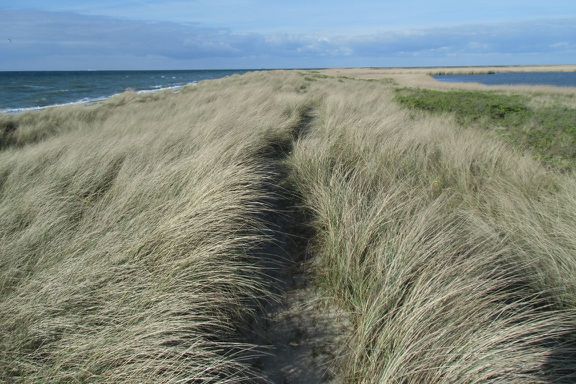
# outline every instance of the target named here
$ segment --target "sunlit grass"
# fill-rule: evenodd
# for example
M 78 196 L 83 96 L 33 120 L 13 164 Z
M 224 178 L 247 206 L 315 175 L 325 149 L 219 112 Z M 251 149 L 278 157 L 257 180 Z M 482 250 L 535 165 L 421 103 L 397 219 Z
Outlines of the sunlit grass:
M 271 208 L 273 185 L 278 177 L 272 159 L 265 156 L 266 148 L 287 135 L 297 121 L 304 100 L 286 78 L 255 75 L 186 88 L 178 94 L 165 93 L 151 96 L 121 95 L 101 105 L 52 110 L 4 119 L 12 121 L 19 128 L 0 153 L 0 340 L 0 381 L 45 382 L 234 382 L 256 377 L 246 358 L 256 353 L 239 332 L 254 314 L 257 302 L 271 297 L 270 282 L 263 279 L 262 265 L 255 256 L 270 239 L 271 229 L 262 213 Z
M 529 132 L 536 123 L 549 130 L 546 108 L 556 117 L 559 106 L 551 99 L 536 101 L 529 95 L 511 97 L 479 94 L 441 95 L 405 90 L 401 95 L 430 107 L 395 102 L 395 85 L 391 80 L 367 81 L 310 72 L 273 72 L 244 75 L 156 95 L 123 94 L 99 105 L 53 109 L 34 114 L 0 117 L 0 332 L 0 382 L 254 382 L 259 374 L 250 357 L 260 351 L 241 332 L 258 313 L 258 303 L 272 299 L 275 281 L 266 277 L 264 265 L 270 265 L 265 245 L 277 241 L 270 215 L 290 214 L 274 204 L 277 194 L 295 193 L 294 201 L 302 202 L 314 234 L 308 254 L 312 259 L 312 273 L 323 294 L 349 314 L 353 333 L 342 349 L 341 377 L 351 383 L 397 383 L 574 382 L 574 344 L 576 293 L 576 180 L 571 172 L 559 173 L 483 128 L 502 123 Z M 314 114 L 306 131 L 295 134 L 305 114 Z M 404 106 L 430 110 L 417 113 Z M 540 145 L 542 157 L 550 149 Z
M 573 311 L 576 304 L 576 225 L 576 201 L 573 197 L 574 177 L 557 175 L 479 130 L 461 128 L 450 116 L 413 115 L 393 103 L 393 92 L 378 84 L 351 82 L 339 86 L 333 81 L 317 88 L 327 94 L 313 132 L 298 143 L 291 159 L 306 205 L 315 218 L 315 268 L 319 284 L 351 313 L 355 333 L 346 347 L 349 359 L 342 367 L 342 373 L 350 382 L 411 383 L 566 382 L 574 380 Z M 476 113 L 477 118 L 493 119 L 488 110 Z M 454 98 L 454 108 L 468 105 Z

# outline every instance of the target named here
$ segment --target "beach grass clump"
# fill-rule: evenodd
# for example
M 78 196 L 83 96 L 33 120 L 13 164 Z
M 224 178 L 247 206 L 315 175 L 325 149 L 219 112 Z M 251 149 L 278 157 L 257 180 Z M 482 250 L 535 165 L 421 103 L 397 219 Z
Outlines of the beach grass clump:
M 242 333 L 262 301 L 272 299 L 271 281 L 266 280 L 262 251 L 275 230 L 266 215 L 273 207 L 279 174 L 276 159 L 265 150 L 289 135 L 299 120 L 304 99 L 286 77 L 251 75 L 184 88 L 179 94 L 168 93 L 141 100 L 138 95 L 122 95 L 100 105 L 67 107 L 9 118 L 19 129 L 48 129 L 40 136 L 4 147 L 0 154 L 0 330 L 0 382 L 194 382 L 213 383 L 253 381 L 258 375 L 249 362 L 258 353 Z
M 393 103 L 394 95 L 375 83 L 348 82 L 338 86 L 334 81 L 316 89 L 327 93 L 311 133 L 298 142 L 291 158 L 295 181 L 312 216 L 315 230 L 315 271 L 319 285 L 350 314 L 354 331 L 347 346 L 348 358 L 340 372 L 350 383 L 401 383 L 571 382 L 575 377 L 574 323 L 576 258 L 574 217 L 576 202 L 569 194 L 575 179 L 546 171 L 538 162 L 519 154 L 480 130 L 461 129 L 451 117 L 424 115 L 416 117 Z M 525 110 L 515 97 L 509 101 L 510 110 L 522 114 Z
M 13 141 L 13 135 L 17 128 L 17 124 L 10 118 L 4 117 L 0 122 L 0 148 L 2 148 L 11 145 Z

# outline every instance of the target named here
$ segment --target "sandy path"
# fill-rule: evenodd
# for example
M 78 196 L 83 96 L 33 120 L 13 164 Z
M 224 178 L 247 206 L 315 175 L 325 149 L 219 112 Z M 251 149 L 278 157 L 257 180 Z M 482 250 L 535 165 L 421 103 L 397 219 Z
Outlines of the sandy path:
M 254 368 L 262 373 L 266 382 L 281 384 L 294 384 L 341 383 L 333 370 L 343 353 L 342 346 L 346 341 L 348 325 L 345 314 L 327 300 L 322 298 L 320 290 L 316 287 L 310 274 L 312 257 L 309 244 L 313 236 L 306 216 L 297 197 L 297 191 L 289 191 L 289 182 L 281 188 L 283 197 L 275 204 L 276 216 L 269 218 L 276 228 L 275 235 L 276 242 L 271 248 L 265 251 L 273 261 L 269 268 L 271 280 L 276 282 L 275 287 L 279 299 L 275 302 L 266 304 L 263 311 L 253 323 L 251 329 L 251 342 L 268 353 L 254 362 Z M 294 129 L 292 143 L 281 149 L 275 148 L 272 154 L 278 165 L 279 184 L 288 179 L 291 172 L 284 161 L 291 152 L 294 141 L 307 134 L 316 120 L 316 113 L 311 106 L 303 113 L 300 121 Z
M 269 346 L 269 355 L 261 359 L 258 364 L 265 377 L 273 383 L 289 384 L 302 383 L 310 384 L 323 383 L 342 383 L 333 370 L 344 351 L 342 349 L 347 334 L 348 324 L 343 313 L 327 303 L 313 286 L 306 272 L 307 262 L 301 261 L 296 263 L 290 268 L 288 286 L 279 303 L 268 308 L 255 331 L 261 345 Z

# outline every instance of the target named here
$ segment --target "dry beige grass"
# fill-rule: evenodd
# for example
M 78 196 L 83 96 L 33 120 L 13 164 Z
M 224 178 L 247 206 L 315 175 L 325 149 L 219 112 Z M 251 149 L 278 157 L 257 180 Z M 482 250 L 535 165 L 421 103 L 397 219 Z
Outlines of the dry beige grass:
M 5 119 L 18 125 L 14 141 L 0 153 L 0 334 L 0 382 L 236 382 L 254 377 L 246 358 L 253 346 L 239 343 L 238 328 L 253 316 L 255 300 L 270 297 L 269 282 L 263 280 L 261 267 L 255 258 L 256 252 L 269 240 L 270 229 L 263 216 L 272 201 L 268 185 L 278 177 L 267 152 L 270 145 L 286 139 L 297 122 L 305 100 L 290 77 L 251 75 L 189 87 L 176 94 L 122 95 L 100 105 L 57 109 Z
M 292 159 L 296 181 L 313 216 L 316 229 L 316 266 L 319 282 L 351 314 L 355 330 L 349 345 L 349 362 L 342 364 L 342 374 L 355 383 L 405 383 L 570 382 L 575 379 L 574 345 L 576 284 L 574 278 L 576 271 L 576 201 L 573 197 L 574 177 L 556 175 L 529 158 L 523 157 L 479 131 L 461 129 L 448 117 L 414 116 L 394 105 L 389 87 L 379 82 L 318 78 L 314 91 L 325 93 L 317 124 L 308 136 L 297 144 Z
M 352 383 L 523 383 L 574 382 L 575 377 L 576 235 L 576 176 L 556 173 L 479 131 L 461 128 L 448 116 L 412 115 L 394 103 L 391 83 L 327 77 L 311 73 L 267 72 L 209 82 L 174 93 L 147 95 L 125 94 L 96 106 L 55 109 L 35 114 L 1 118 L 0 126 L 10 128 L 0 152 L 0 295 L 0 380 L 21 382 L 253 382 L 258 373 L 247 358 L 253 347 L 243 342 L 239 329 L 258 312 L 254 302 L 272 297 L 260 259 L 274 232 L 266 216 L 272 214 L 280 167 L 289 174 L 289 187 L 309 210 L 314 230 L 314 273 L 323 292 L 350 315 L 353 327 L 340 377 Z M 311 107 L 316 117 L 304 136 L 295 139 L 294 132 Z M 552 96 L 541 103 L 554 103 Z

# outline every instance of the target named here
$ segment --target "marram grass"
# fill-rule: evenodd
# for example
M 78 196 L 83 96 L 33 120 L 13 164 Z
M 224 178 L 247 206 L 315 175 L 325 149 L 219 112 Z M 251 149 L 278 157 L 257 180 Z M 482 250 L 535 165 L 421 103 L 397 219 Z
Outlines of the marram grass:
M 360 81 L 297 72 L 269 72 L 243 75 L 186 88 L 179 92 L 147 95 L 125 94 L 94 106 L 60 108 L 19 116 L 3 116 L 0 120 L 0 370 L 0 382 L 163 382 L 232 383 L 257 381 L 259 373 L 251 358 L 263 347 L 249 343 L 242 331 L 259 311 L 258 303 L 274 298 L 274 281 L 266 277 L 266 244 L 276 241 L 269 215 L 275 212 L 274 193 L 295 193 L 308 212 L 314 232 L 310 252 L 314 279 L 326 296 L 348 313 L 353 329 L 345 346 L 337 370 L 343 382 L 358 383 L 525 383 L 573 382 L 576 378 L 574 342 L 576 294 L 576 180 L 571 172 L 560 174 L 477 129 L 463 129 L 451 115 L 415 115 L 394 102 L 393 83 Z M 315 114 L 310 126 L 298 138 L 294 134 L 305 113 Z
M 241 341 L 237 329 L 254 315 L 255 300 L 270 297 L 270 289 L 255 258 L 256 251 L 271 240 L 262 212 L 270 207 L 266 186 L 276 178 L 269 160 L 260 155 L 261 150 L 285 134 L 296 122 L 303 99 L 283 77 L 256 76 L 212 82 L 184 89 L 181 93 L 145 97 L 124 95 L 98 106 L 57 109 L 14 118 L 22 132 L 36 130 L 45 123 L 66 121 L 65 125 L 51 126 L 42 138 L 19 139 L 0 152 L 1 195 L 0 207 L 0 381 L 31 382 L 244 382 L 256 376 L 246 359 L 255 354 L 254 347 Z
M 354 327 L 340 375 L 355 383 L 526 383 L 571 382 L 576 379 L 574 346 L 576 282 L 576 201 L 573 196 L 574 177 L 546 171 L 541 165 L 479 131 L 461 129 L 449 116 L 413 116 L 392 101 L 393 94 L 380 84 L 351 81 L 340 85 L 334 81 L 316 85 L 314 91 L 326 93 L 315 127 L 296 146 L 291 159 L 293 174 L 316 227 L 315 266 L 318 283 L 350 313 Z

